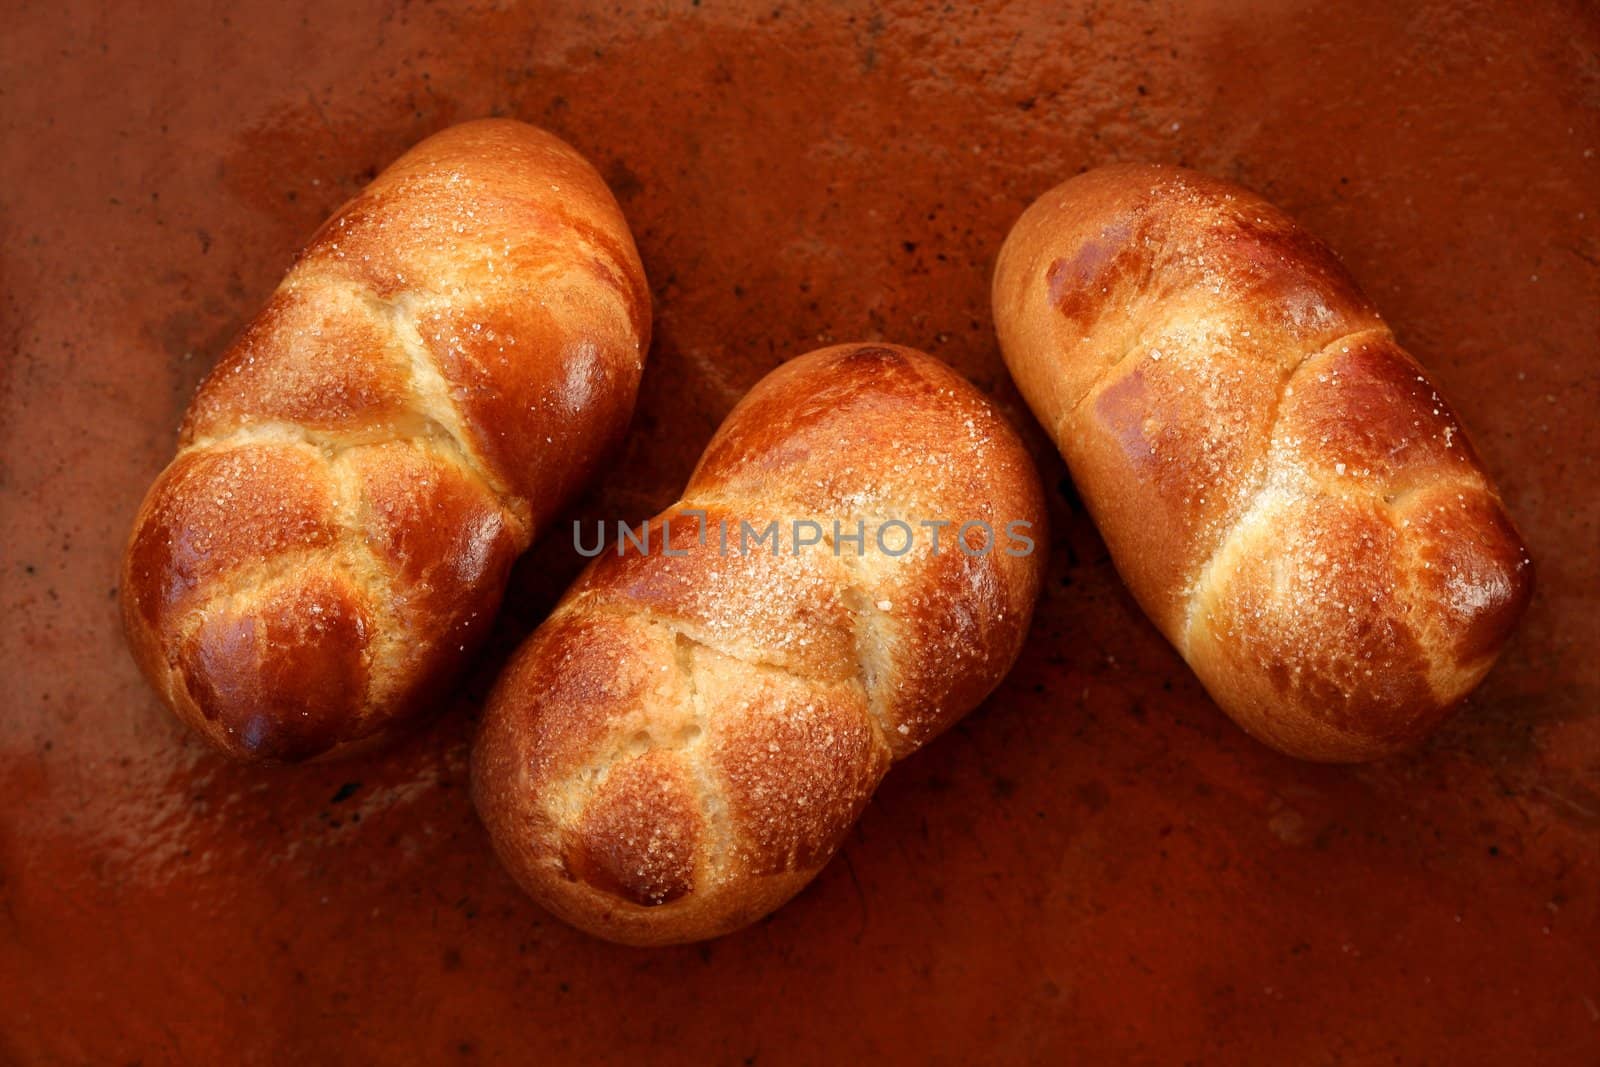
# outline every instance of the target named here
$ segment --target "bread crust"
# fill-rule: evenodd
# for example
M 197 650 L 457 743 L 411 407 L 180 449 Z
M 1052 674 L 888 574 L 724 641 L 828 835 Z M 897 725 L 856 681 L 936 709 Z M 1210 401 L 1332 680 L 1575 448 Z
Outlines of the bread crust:
M 1190 664 L 1218 704 L 1250 733 L 1288 754 L 1325 761 L 1362 761 L 1402 750 L 1435 728 L 1488 671 L 1532 595 L 1532 560 L 1454 413 L 1329 249 L 1265 199 L 1225 182 L 1168 165 L 1120 165 L 1081 174 L 1040 197 L 1018 220 L 1000 252 L 993 283 L 994 312 L 1004 358 L 1028 403 L 1058 445 L 1122 575 L 1144 610 Z
M 369 745 L 437 704 L 493 620 L 510 565 L 625 431 L 649 339 L 649 299 L 641 264 L 619 208 L 595 170 L 558 137 L 518 122 L 495 119 L 460 124 L 426 139 L 395 162 L 320 228 L 263 309 L 223 356 L 187 409 L 176 457 L 154 484 L 136 518 L 123 568 L 120 596 L 128 639 L 144 675 L 181 719 L 229 756 L 270 762 L 318 758 Z
M 796 358 L 760 381 L 718 429 L 678 503 L 648 522 L 651 550 L 599 556 L 511 661 L 486 707 L 472 762 L 475 802 L 505 865 L 536 900 L 569 923 L 613 941 L 643 945 L 684 942 L 722 935 L 763 917 L 803 888 L 832 856 L 890 765 L 938 735 L 995 689 L 1020 652 L 1039 587 L 1046 539 L 1039 478 L 1017 435 L 974 388 L 930 356 L 892 345 L 843 345 Z M 1037 548 L 1029 555 L 968 555 L 953 544 L 958 524 L 1028 522 Z M 952 520 L 937 554 L 926 531 L 910 553 L 895 558 L 876 550 L 878 522 Z M 777 550 L 723 553 L 719 530 L 762 527 L 778 520 Z M 792 520 L 810 517 L 825 526 L 827 542 L 796 549 Z M 865 556 L 831 540 L 835 519 L 847 533 L 869 524 Z

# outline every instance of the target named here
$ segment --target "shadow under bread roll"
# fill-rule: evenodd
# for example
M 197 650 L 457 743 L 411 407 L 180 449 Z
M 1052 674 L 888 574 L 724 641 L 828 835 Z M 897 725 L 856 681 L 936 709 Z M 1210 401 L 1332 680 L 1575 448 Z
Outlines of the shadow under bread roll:
M 1121 573 L 1139 602 L 1225 711 L 1254 736 L 1293 756 L 1354 762 L 1391 753 L 1423 738 L 1482 680 L 1531 596 L 1533 570 L 1522 541 L 1453 412 L 1328 248 L 1259 196 L 1213 178 L 1167 166 L 1125 165 L 1090 171 L 1043 195 L 1019 219 L 1000 252 L 992 290 L 1003 355 L 1025 398 L 1058 445 Z
M 769 913 L 804 887 L 831 858 L 892 762 L 912 753 L 982 701 L 1002 681 L 1022 646 L 1039 587 L 1046 537 L 1038 474 L 1014 431 L 976 389 L 932 357 L 894 345 L 858 344 L 823 349 L 787 363 L 754 386 L 714 435 L 678 503 L 644 525 L 645 547 L 624 541 L 595 560 L 545 623 L 515 655 L 488 703 L 473 758 L 473 796 L 501 858 L 528 893 L 561 918 L 600 937 L 638 945 L 683 942 L 726 934 Z
M 120 585 L 126 631 L 139 666 L 176 715 L 220 749 L 238 758 L 289 761 L 325 756 L 370 742 L 445 699 L 447 687 L 491 625 L 511 563 L 626 430 L 649 338 L 649 296 L 636 250 L 619 208 L 595 170 L 558 137 L 518 122 L 486 119 L 446 129 L 408 151 L 321 227 L 267 303 L 201 386 L 183 422 L 178 454 L 149 491 L 134 525 Z

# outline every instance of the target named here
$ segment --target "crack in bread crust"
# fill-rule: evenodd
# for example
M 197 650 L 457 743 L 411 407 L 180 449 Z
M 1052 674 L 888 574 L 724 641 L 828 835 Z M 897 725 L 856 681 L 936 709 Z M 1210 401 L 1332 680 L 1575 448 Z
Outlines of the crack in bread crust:
M 1202 592 L 1210 588 L 1214 568 L 1240 533 L 1251 526 L 1266 503 L 1267 490 L 1275 471 L 1273 451 L 1277 442 L 1284 402 L 1296 379 L 1322 356 L 1339 347 L 1346 347 L 1356 338 L 1368 335 L 1390 336 L 1387 330 L 1364 329 L 1347 334 L 1321 347 L 1305 351 L 1282 378 L 1278 388 L 1266 434 L 1267 447 L 1259 456 L 1251 476 L 1254 489 L 1246 494 L 1248 501 L 1239 511 L 1234 523 L 1219 537 L 1211 554 L 1193 573 L 1187 597 L 1187 612 L 1178 647 L 1181 654 L 1188 656 L 1191 632 L 1196 622 Z

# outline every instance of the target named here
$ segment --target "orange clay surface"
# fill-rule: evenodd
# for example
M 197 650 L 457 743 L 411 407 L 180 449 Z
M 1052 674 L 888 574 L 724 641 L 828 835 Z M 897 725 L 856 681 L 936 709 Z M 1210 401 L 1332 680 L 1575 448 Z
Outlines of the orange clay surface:
M 476 1061 L 761 1064 L 875 1062 L 1600 1063 L 1600 485 L 1600 14 L 1579 2 L 981 4 L 325 4 L 39 4 L 6 16 L 0 53 L 0 1061 L 24 1063 Z M 617 948 L 562 927 L 522 896 L 496 862 L 468 800 L 467 755 L 479 704 L 497 666 L 577 570 L 566 529 L 549 537 L 519 566 L 498 633 L 455 705 L 388 751 L 337 764 L 271 770 L 231 765 L 186 734 L 143 685 L 123 644 L 113 586 L 124 537 L 196 384 L 323 217 L 408 146 L 444 124 L 484 114 L 508 114 L 553 128 L 596 161 L 631 220 L 655 294 L 657 336 L 628 445 L 579 513 L 637 520 L 675 499 L 700 449 L 739 395 L 780 361 L 830 341 L 881 338 L 924 348 L 971 377 L 1022 427 L 1052 493 L 1048 589 L 1020 664 L 987 705 L 891 775 L 833 865 L 774 918 L 719 942 L 659 952 Z M 1251 741 L 1225 718 L 1133 605 L 1003 369 L 989 320 L 988 273 L 1004 232 L 1032 197 L 1083 167 L 1133 158 L 1184 162 L 1260 189 L 1333 244 L 1457 407 L 1537 558 L 1540 590 L 1505 658 L 1459 716 L 1414 756 L 1358 768 L 1297 764 Z

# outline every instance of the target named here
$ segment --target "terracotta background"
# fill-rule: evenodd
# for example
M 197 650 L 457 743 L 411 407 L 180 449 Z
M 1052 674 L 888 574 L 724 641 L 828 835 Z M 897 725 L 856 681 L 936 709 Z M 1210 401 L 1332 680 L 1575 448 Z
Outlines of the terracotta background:
M 6 17 L 0 47 L 0 1060 L 23 1062 L 689 1061 L 724 1064 L 837 1063 L 851 1060 L 1340 1063 L 1600 1063 L 1600 523 L 1595 463 L 1600 389 L 1600 13 L 1585 3 L 811 4 L 445 5 L 293 2 L 251 5 L 26 4 Z M 1120 158 L 1182 161 L 1250 184 L 1296 213 L 1340 252 L 1459 408 L 1537 557 L 1541 589 L 1513 647 L 1461 716 L 1415 756 L 1366 767 L 1322 768 L 1279 758 L 1232 727 L 1130 602 L 1068 488 L 1055 492 L 1049 585 L 1022 663 L 985 708 L 891 776 L 841 855 L 807 893 L 759 927 L 705 946 L 653 952 L 609 947 L 560 926 L 519 895 L 494 861 L 467 799 L 465 758 L 481 692 L 507 647 L 536 622 L 575 568 L 562 532 L 522 565 L 497 642 L 459 705 L 395 749 L 356 762 L 272 771 L 231 766 L 182 733 L 139 680 L 116 625 L 115 566 L 137 501 L 171 452 L 178 418 L 196 383 L 323 217 L 410 143 L 446 123 L 492 112 L 548 125 L 586 152 L 609 178 L 632 222 L 655 293 L 657 336 L 627 454 L 585 505 L 587 514 L 639 519 L 674 498 L 700 448 L 739 394 L 779 361 L 826 341 L 882 337 L 928 349 L 980 383 L 1025 427 L 1051 487 L 1064 475 L 1005 377 L 991 330 L 986 280 L 1002 234 L 1029 199 L 1077 169 Z

